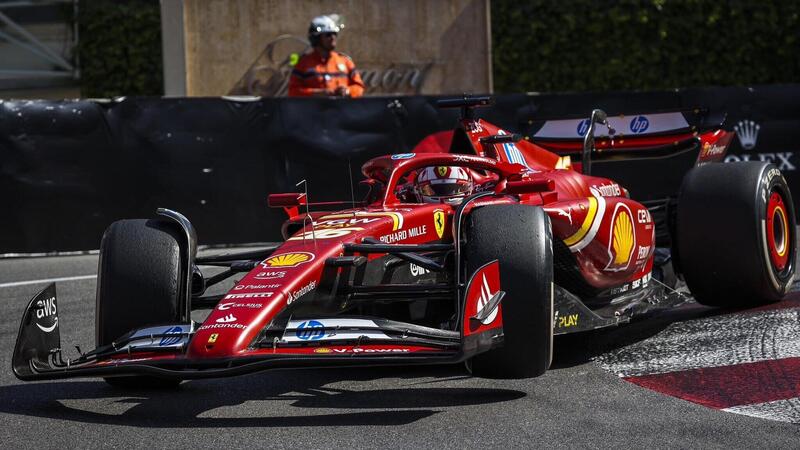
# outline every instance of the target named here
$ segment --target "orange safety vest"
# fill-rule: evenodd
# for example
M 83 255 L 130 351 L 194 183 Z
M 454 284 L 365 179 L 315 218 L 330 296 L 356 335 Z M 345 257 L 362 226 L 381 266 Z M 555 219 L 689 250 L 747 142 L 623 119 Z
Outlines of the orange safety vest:
M 288 96 L 311 96 L 323 89 L 330 93 L 339 87 L 349 87 L 350 97 L 359 97 L 363 95 L 364 84 L 352 60 L 349 56 L 333 51 L 328 58 L 324 59 L 318 51 L 314 50 L 302 56 L 294 67 L 289 81 Z

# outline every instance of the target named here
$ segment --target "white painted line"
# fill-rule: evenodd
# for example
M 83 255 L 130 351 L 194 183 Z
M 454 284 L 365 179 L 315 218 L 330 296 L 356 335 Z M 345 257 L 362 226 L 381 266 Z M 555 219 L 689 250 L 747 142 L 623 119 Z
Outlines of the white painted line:
M 55 282 L 74 281 L 81 280 L 92 279 L 97 277 L 97 275 L 85 275 L 81 276 L 64 277 L 45 279 L 4 283 L 0 283 L 0 288 L 10 287 L 14 287 L 27 285 L 44 284 Z
M 800 423 L 800 397 L 785 399 L 764 403 L 738 406 L 722 409 L 724 411 L 756 417 L 784 422 L 795 423 Z

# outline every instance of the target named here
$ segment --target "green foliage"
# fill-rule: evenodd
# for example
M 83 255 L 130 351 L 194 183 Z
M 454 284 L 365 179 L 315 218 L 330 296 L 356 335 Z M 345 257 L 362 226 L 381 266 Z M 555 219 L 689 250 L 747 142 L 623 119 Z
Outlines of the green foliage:
M 140 95 L 163 95 L 163 72 L 160 18 L 160 9 L 158 0 L 81 0 L 79 6 L 79 36 L 78 55 L 80 60 L 81 76 L 81 89 L 83 97 L 106 97 Z
M 593 0 L 491 0 L 494 87 L 496 92 L 646 90 L 701 86 L 731 86 L 800 82 L 800 0 L 617 0 L 600 2 Z

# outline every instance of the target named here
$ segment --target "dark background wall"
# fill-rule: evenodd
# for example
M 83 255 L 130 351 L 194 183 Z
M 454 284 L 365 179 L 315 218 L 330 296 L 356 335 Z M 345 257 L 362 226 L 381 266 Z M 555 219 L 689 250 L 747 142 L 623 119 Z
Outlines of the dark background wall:
M 601 2 L 590 0 L 552 1 L 548 0 L 491 0 L 494 86 L 496 92 L 650 90 L 697 86 L 741 86 L 763 84 L 800 82 L 800 3 L 794 0 L 620 0 Z
M 293 191 L 295 183 L 307 178 L 311 200 L 350 199 L 349 166 L 358 181 L 361 164 L 373 156 L 409 151 L 428 134 L 453 127 L 458 113 L 436 109 L 434 97 L 401 97 L 354 100 L 316 99 L 269 99 L 238 101 L 215 98 L 129 98 L 111 102 L 73 101 L 0 101 L 0 253 L 59 251 L 97 249 L 105 226 L 120 218 L 151 217 L 158 206 L 182 211 L 195 225 L 202 244 L 256 242 L 278 239 L 283 212 L 265 208 L 268 193 Z M 786 174 L 795 192 L 800 193 L 800 178 L 795 171 L 800 164 L 800 85 L 691 89 L 643 93 L 629 92 L 559 95 L 501 95 L 492 108 L 479 110 L 480 116 L 507 129 L 531 136 L 546 119 L 586 116 L 596 106 L 613 115 L 706 107 L 711 115 L 726 116 L 724 127 L 730 130 L 742 120 L 751 120 L 761 126 L 755 147 L 745 151 L 735 139 L 729 159 L 774 160 Z

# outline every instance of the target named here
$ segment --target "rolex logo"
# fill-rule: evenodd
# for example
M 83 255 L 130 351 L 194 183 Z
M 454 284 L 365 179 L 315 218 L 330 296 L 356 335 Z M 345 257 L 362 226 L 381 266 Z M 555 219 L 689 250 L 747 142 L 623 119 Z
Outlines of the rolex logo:
M 751 120 L 741 120 L 734 128 L 743 149 L 748 150 L 753 149 L 756 145 L 758 134 L 761 126 Z

